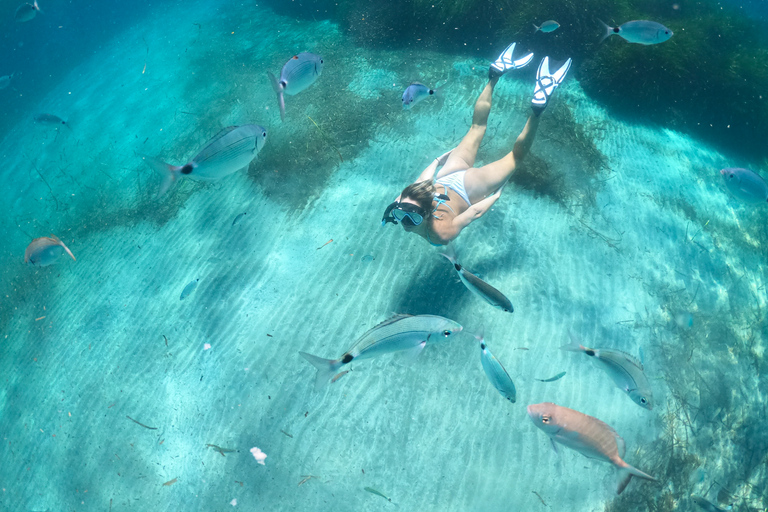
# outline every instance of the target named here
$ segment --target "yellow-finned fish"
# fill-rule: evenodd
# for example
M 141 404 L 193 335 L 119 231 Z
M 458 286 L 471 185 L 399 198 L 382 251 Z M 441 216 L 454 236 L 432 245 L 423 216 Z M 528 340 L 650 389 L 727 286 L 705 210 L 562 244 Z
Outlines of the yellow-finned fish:
M 549 436 L 555 451 L 557 451 L 556 442 L 582 454 L 587 457 L 610 463 L 618 470 L 617 494 L 621 494 L 633 476 L 653 481 L 657 479 L 626 463 L 623 459 L 625 448 L 624 440 L 619 436 L 613 428 L 598 419 L 574 410 L 551 403 L 547 402 L 527 406 L 527 413 L 535 425 Z
M 572 343 L 561 347 L 562 350 L 582 352 L 591 357 L 612 379 L 616 385 L 626 393 L 635 403 L 651 411 L 654 403 L 651 387 L 645 375 L 642 363 L 633 356 L 618 350 L 610 349 L 595 349 L 586 347 L 580 344 L 573 334 L 570 334 Z
M 412 357 L 417 356 L 428 341 L 432 342 L 451 339 L 462 330 L 462 326 L 453 320 L 434 315 L 412 315 L 396 314 L 366 332 L 339 358 L 335 360 L 325 359 L 303 352 L 298 353 L 317 368 L 317 374 L 315 384 L 315 389 L 319 389 L 336 375 L 341 367 L 357 359 L 365 359 L 388 353 L 407 350 L 412 352 Z

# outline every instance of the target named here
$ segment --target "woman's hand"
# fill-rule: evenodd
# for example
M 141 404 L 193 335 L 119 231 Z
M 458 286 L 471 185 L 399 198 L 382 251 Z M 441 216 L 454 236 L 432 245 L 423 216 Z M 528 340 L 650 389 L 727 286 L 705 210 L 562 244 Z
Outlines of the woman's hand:
M 446 162 L 451 153 L 452 153 L 453 149 L 451 149 L 434 160 L 438 161 L 437 162 L 439 166 L 443 166 Z

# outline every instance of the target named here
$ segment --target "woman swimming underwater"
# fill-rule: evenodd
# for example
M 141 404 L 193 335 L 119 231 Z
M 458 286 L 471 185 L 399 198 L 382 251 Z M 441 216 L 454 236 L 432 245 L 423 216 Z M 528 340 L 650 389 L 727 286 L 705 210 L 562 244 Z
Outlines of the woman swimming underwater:
M 457 237 L 466 226 L 486 213 L 500 196 L 503 187 L 531 147 L 539 124 L 539 117 L 546 107 L 551 94 L 563 80 L 571 65 L 570 58 L 552 74 L 549 69 L 549 57 L 545 57 L 539 65 L 532 103 L 533 111 L 515 142 L 513 150 L 501 159 L 478 168 L 473 167 L 478 149 L 485 133 L 492 102 L 493 89 L 500 77 L 507 72 L 527 65 L 533 58 L 532 52 L 515 60 L 513 56 L 516 43 L 512 43 L 489 68 L 489 80 L 475 103 L 472 124 L 469 131 L 456 148 L 438 158 L 420 174 L 416 181 L 404 189 L 397 200 L 390 204 L 385 211 L 382 223 L 401 223 L 406 231 L 416 233 L 435 246 L 445 245 Z M 442 164 L 440 171 L 435 173 Z

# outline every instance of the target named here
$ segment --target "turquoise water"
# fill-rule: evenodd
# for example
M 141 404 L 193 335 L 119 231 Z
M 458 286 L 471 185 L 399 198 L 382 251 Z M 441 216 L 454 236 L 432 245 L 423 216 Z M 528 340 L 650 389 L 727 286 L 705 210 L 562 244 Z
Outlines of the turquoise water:
M 192 1 L 131 13 L 46 88 L 32 82 L 46 73 L 32 61 L 5 91 L 2 184 L 0 344 L 0 511 L 116 510 L 407 510 L 454 511 L 539 510 L 697 510 L 691 494 L 740 511 L 768 508 L 766 339 L 765 205 L 744 205 L 727 193 L 718 170 L 746 166 L 765 174 L 767 164 L 732 147 L 715 147 L 687 133 L 618 117 L 582 91 L 576 72 L 555 92 L 530 155 L 491 212 L 465 230 L 457 242 L 463 264 L 505 292 L 516 306 L 513 315 L 495 310 L 468 292 L 436 249 L 392 226 L 380 227 L 382 210 L 432 159 L 456 145 L 471 123 L 472 106 L 504 41 L 483 57 L 421 49 L 362 49 L 334 21 L 278 15 L 264 5 Z M 442 315 L 460 322 L 466 331 L 450 343 L 429 345 L 414 363 L 393 355 L 352 363 L 350 372 L 318 393 L 313 386 L 315 371 L 297 352 L 338 358 L 358 336 L 393 313 Z M 626 462 L 658 478 L 658 483 L 636 480 L 617 498 L 613 468 L 561 447 L 558 455 L 526 415 L 525 405 L 551 401 L 604 420 L 626 440 Z M 249 123 L 266 126 L 270 137 L 250 169 L 212 183 L 181 180 L 168 195 L 156 198 L 160 180 L 136 155 L 147 154 L 181 165 L 224 126 Z M 491 162 L 510 150 L 529 113 L 533 68 L 500 80 L 478 164 Z M 657 405 L 650 412 L 637 406 L 586 358 L 560 350 L 571 332 L 590 345 L 641 354 Z M 277 74 L 286 60 L 299 51 L 319 52 L 325 61 L 322 77 L 304 92 L 286 99 L 287 117 L 282 123 L 266 70 Z M 517 403 L 505 401 L 486 379 L 473 333 L 480 330 L 517 385 Z M 23 265 L 24 250 L 33 237 L 57 234 L 78 258 L 39 268 Z M 401 91 L 413 80 L 445 86 L 440 96 L 401 111 Z M 55 4 L 25 27 L 42 31 L 66 5 Z M 36 113 L 57 114 L 70 128 L 34 123 Z M 185 300 L 178 296 L 194 278 L 200 282 Z M 250 451 L 255 447 L 267 455 L 262 466 Z M 563 371 L 567 374 L 555 382 L 539 382 Z

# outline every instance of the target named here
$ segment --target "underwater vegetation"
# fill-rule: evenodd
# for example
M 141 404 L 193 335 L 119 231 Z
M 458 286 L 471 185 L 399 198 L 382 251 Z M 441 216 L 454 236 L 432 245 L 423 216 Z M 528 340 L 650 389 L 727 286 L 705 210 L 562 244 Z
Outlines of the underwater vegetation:
M 759 25 L 734 7 L 711 0 L 687 0 L 647 3 L 624 0 L 607 4 L 600 0 L 544 0 L 535 2 L 520 0 L 394 0 L 386 3 L 364 0 L 305 0 L 298 2 L 266 1 L 278 13 L 309 17 L 328 17 L 337 23 L 362 46 L 373 48 L 399 48 L 411 46 L 486 58 L 509 41 L 515 40 L 539 55 L 550 55 L 556 59 L 573 58 L 575 75 L 589 96 L 601 102 L 615 114 L 694 133 L 713 144 L 733 146 L 762 158 L 768 154 L 763 135 L 768 129 L 768 41 Z M 603 31 L 599 18 L 609 24 L 641 19 L 654 20 L 672 29 L 676 35 L 662 44 L 647 47 L 612 38 L 600 43 Z M 557 20 L 562 27 L 550 34 L 534 33 L 533 23 L 540 23 L 548 19 Z

